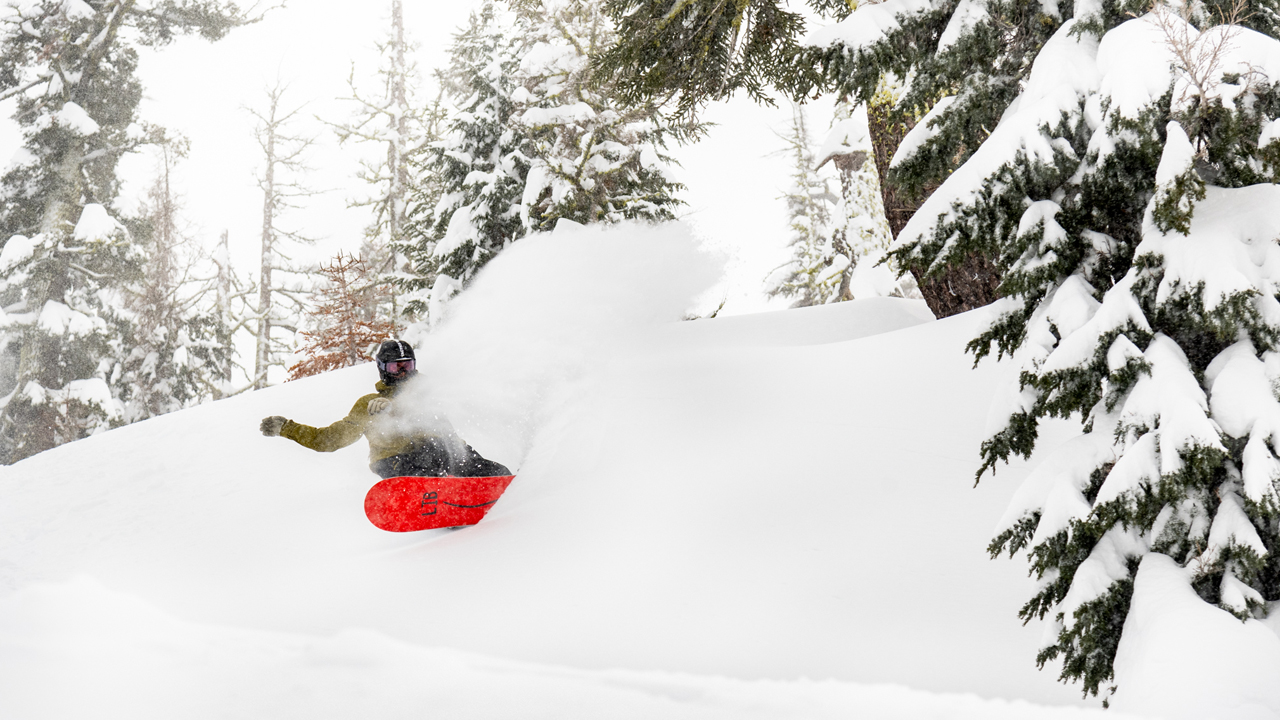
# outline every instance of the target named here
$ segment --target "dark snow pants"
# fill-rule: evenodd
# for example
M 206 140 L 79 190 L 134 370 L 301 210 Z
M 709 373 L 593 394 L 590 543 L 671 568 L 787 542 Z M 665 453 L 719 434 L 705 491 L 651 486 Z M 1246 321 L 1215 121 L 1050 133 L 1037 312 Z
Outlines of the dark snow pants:
M 371 469 L 382 478 L 405 476 L 436 477 L 486 477 L 511 475 L 510 470 L 501 464 L 484 458 L 464 442 L 451 443 L 438 438 L 429 438 L 411 451 L 379 460 L 371 465 Z

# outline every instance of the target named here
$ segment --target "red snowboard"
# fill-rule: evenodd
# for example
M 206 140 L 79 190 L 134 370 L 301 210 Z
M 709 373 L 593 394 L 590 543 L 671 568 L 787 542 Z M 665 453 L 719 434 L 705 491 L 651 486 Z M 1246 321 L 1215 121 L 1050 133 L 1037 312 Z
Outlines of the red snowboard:
M 366 515 L 377 528 L 393 532 L 404 532 L 478 524 L 511 482 L 514 476 L 476 477 L 418 477 L 404 476 L 385 479 L 373 486 L 366 495 L 365 504 Z

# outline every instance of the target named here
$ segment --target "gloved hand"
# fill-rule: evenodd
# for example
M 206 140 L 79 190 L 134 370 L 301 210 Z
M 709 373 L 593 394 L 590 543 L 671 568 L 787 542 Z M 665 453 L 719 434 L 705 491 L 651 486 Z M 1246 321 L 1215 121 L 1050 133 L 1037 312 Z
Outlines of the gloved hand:
M 273 437 L 279 435 L 287 419 L 282 416 L 270 416 L 262 420 L 260 427 L 262 434 L 268 437 Z
M 369 415 L 376 415 L 386 411 L 390 408 L 391 401 L 382 397 L 378 397 L 369 401 L 367 408 Z

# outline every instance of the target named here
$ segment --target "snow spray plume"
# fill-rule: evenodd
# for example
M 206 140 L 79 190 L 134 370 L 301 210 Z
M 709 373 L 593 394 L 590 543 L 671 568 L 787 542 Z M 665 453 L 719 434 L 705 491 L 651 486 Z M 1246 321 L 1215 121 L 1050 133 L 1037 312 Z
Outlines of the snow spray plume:
M 542 411 L 589 368 L 651 327 L 680 320 L 700 295 L 716 284 L 723 273 L 724 259 L 701 249 L 687 226 L 678 222 L 657 226 L 626 224 L 608 227 L 569 226 L 520 240 L 490 262 L 466 291 L 450 304 L 448 315 L 433 332 L 409 335 L 418 352 L 419 376 L 401 392 L 414 413 L 431 419 L 420 426 L 425 430 L 437 429 L 436 416 L 446 417 L 480 453 L 515 469 L 523 459 Z

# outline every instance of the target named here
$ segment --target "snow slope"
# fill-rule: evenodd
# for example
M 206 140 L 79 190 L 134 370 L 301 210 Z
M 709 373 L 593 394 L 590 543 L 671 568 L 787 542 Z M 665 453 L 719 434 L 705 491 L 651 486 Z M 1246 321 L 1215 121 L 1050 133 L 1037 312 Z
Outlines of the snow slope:
M 482 451 L 519 466 L 517 479 L 483 524 L 469 529 L 400 535 L 379 532 L 362 517 L 362 496 L 375 479 L 365 468 L 364 443 L 325 456 L 257 433 L 258 419 L 274 413 L 317 425 L 337 419 L 377 378 L 372 366 L 353 368 L 146 421 L 43 453 L 0 472 L 0 718 L 302 717 L 419 716 L 427 707 L 442 717 L 816 717 L 1061 718 L 1102 716 L 1095 708 L 1040 706 L 1080 704 L 1079 694 L 1033 666 L 1039 629 L 1022 627 L 1015 613 L 1030 591 L 1023 563 L 987 559 L 988 536 L 1028 466 L 1017 464 L 971 488 L 995 365 L 972 368 L 962 349 L 982 319 L 981 311 L 932 323 L 919 302 L 879 299 L 773 314 L 676 323 L 650 319 L 627 326 L 612 349 L 575 355 L 578 371 L 547 385 L 523 446 L 474 415 L 460 428 Z M 476 282 L 477 307 L 535 301 L 523 286 Z M 609 284 L 613 297 L 631 297 L 619 283 L 655 284 L 639 270 Z M 512 367 L 537 365 L 538 349 L 518 342 Z M 1052 428 L 1043 444 L 1052 449 L 1074 433 L 1067 425 Z M 483 312 L 466 313 L 480 347 Z M 537 269 L 533 254 L 510 267 Z M 426 361 L 424 375 L 449 363 Z

